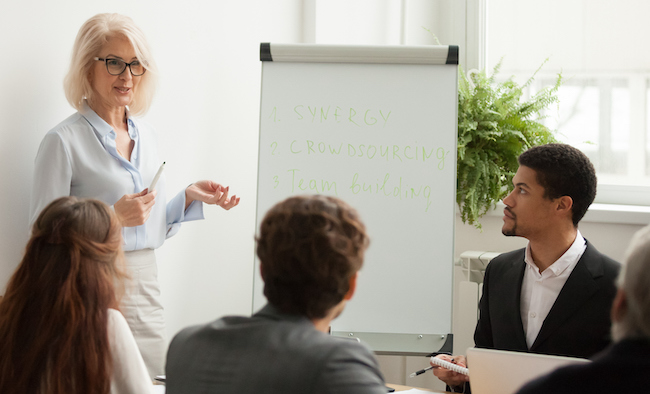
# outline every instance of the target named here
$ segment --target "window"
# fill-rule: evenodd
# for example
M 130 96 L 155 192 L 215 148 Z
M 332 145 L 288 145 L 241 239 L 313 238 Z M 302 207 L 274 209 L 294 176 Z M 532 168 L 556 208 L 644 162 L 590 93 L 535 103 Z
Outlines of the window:
M 541 2 L 536 0 L 303 0 L 303 25 L 305 42 L 336 44 L 423 45 L 436 43 L 434 35 L 444 44 L 460 45 L 460 64 L 466 69 L 486 67 L 489 71 L 503 57 L 500 78 L 514 77 L 522 82 L 532 75 L 548 57 L 548 61 L 537 75 L 529 94 L 554 83 L 557 73 L 561 72 L 565 81 L 559 92 L 560 105 L 550 109 L 545 120 L 548 126 L 558 131 L 558 139 L 584 150 L 595 166 L 600 180 L 596 202 L 639 205 L 650 205 L 650 68 L 650 51 L 643 48 L 641 40 L 650 34 L 650 25 L 645 20 L 650 11 L 650 3 L 646 0 L 549 0 Z
M 620 0 L 615 3 L 601 0 L 590 1 L 576 0 L 551 0 L 543 2 L 528 0 L 487 0 L 486 59 L 487 68 L 491 69 L 503 57 L 502 66 L 499 76 L 505 79 L 512 76 L 519 81 L 526 81 L 546 58 L 550 59 L 538 75 L 530 93 L 554 83 L 554 76 L 561 71 L 565 81 L 559 92 L 560 104 L 550 110 L 544 122 L 550 127 L 557 130 L 559 140 L 577 147 L 587 154 L 596 168 L 599 180 L 598 202 L 643 205 L 650 205 L 650 122 L 648 114 L 650 110 L 648 83 L 650 76 L 650 52 L 639 47 L 640 39 L 650 33 L 650 28 L 644 19 L 650 9 L 650 3 L 642 0 Z

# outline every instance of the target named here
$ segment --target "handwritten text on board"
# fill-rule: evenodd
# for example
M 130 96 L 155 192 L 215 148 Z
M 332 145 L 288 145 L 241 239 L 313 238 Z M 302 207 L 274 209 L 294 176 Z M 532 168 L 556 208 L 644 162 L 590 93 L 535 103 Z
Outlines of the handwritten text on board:
M 424 166 L 434 171 L 444 171 L 449 157 L 449 151 L 441 146 L 422 145 L 416 142 L 395 144 L 385 143 L 377 143 L 377 133 L 373 132 L 362 142 L 346 141 L 351 135 L 345 134 L 348 138 L 332 137 L 329 133 L 327 138 L 312 138 L 314 130 L 310 124 L 323 124 L 330 132 L 336 128 L 353 126 L 381 127 L 381 133 L 390 133 L 390 120 L 394 110 L 384 109 L 368 109 L 358 110 L 354 108 L 328 105 L 295 105 L 291 110 L 273 105 L 267 120 L 280 128 L 274 128 L 279 138 L 270 142 L 266 148 L 271 160 L 289 157 L 298 159 L 295 164 L 283 170 L 276 171 L 271 177 L 271 188 L 286 193 L 307 193 L 330 194 L 342 197 L 346 194 L 363 195 L 367 198 L 377 198 L 399 200 L 405 203 L 414 203 L 421 207 L 422 211 L 428 212 L 432 202 L 432 185 L 408 174 L 401 174 L 391 163 L 410 163 L 417 166 Z M 310 158 L 324 162 L 345 160 L 354 163 L 377 163 L 379 170 L 389 164 L 389 169 L 381 173 L 364 171 L 351 165 L 347 171 L 325 176 L 314 175 L 309 169 L 304 169 L 299 163 Z M 286 139 L 285 135 L 287 131 L 284 126 L 299 125 L 305 123 L 304 131 L 295 132 L 310 137 L 295 139 Z
M 289 117 L 295 120 L 310 122 L 332 122 L 339 123 L 344 122 L 353 124 L 357 126 L 373 126 L 375 125 L 386 126 L 392 111 L 379 109 L 365 109 L 357 111 L 355 108 L 342 108 L 335 105 L 333 109 L 330 104 L 326 107 L 322 106 L 297 105 L 293 107 L 293 113 L 287 113 L 285 118 Z M 279 116 L 277 107 L 273 107 L 269 118 L 274 122 L 278 122 L 282 120 L 283 116 Z M 379 119 L 377 118 L 378 113 Z

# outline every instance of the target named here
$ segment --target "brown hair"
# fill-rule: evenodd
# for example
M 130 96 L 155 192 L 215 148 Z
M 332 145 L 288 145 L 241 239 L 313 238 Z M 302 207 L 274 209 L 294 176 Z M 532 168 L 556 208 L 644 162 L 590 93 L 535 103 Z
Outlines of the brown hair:
M 49 204 L 37 218 L 22 261 L 9 281 L 4 298 L 0 304 L 0 392 L 6 393 L 110 393 L 112 366 L 107 332 L 108 308 L 117 308 L 119 303 L 113 283 L 125 278 L 121 246 L 121 229 L 113 212 L 102 202 L 95 200 L 83 200 L 72 197 L 62 197 Z
M 257 240 L 257 254 L 260 260 L 264 282 L 264 293 L 270 303 L 283 312 L 303 315 L 311 319 L 325 317 L 328 311 L 342 300 L 348 291 L 350 278 L 362 267 L 364 253 L 368 245 L 368 237 L 356 211 L 344 202 L 334 197 L 320 196 L 299 196 L 289 198 L 275 205 L 266 215 L 261 224 L 260 234 Z

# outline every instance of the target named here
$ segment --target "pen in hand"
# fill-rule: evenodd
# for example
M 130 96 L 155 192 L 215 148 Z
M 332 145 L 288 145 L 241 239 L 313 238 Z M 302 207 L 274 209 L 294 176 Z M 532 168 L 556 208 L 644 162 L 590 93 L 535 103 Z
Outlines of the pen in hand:
M 433 369 L 433 366 L 429 366 L 425 368 L 410 374 L 410 376 L 411 378 L 422 374 L 429 370 Z
M 149 188 L 149 192 L 153 192 L 155 189 L 155 187 L 161 175 L 164 168 L 166 162 L 163 162 L 159 169 L 155 175 Z
M 411 374 L 410 375 L 411 378 L 422 374 L 426 372 L 427 371 L 431 370 L 435 367 L 433 366 L 429 366 L 425 368 L 415 372 Z M 452 357 L 451 362 L 452 363 L 456 362 L 455 361 Z M 432 357 L 431 357 L 432 359 L 434 358 Z

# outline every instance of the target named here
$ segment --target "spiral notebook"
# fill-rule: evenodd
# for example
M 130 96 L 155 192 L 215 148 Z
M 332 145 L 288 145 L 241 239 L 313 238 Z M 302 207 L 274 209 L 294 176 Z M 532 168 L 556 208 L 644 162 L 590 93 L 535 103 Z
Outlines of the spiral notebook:
M 450 370 L 464 375 L 469 375 L 469 371 L 468 368 L 463 367 L 459 365 L 446 361 L 443 360 L 439 358 L 433 356 L 429 358 L 431 362 L 439 366 Z
M 502 351 L 489 349 L 469 348 L 467 352 L 467 361 L 469 369 L 470 383 L 473 394 L 509 394 L 514 393 L 526 383 L 536 378 L 546 374 L 560 367 L 572 364 L 587 363 L 591 361 L 584 359 L 517 352 Z

